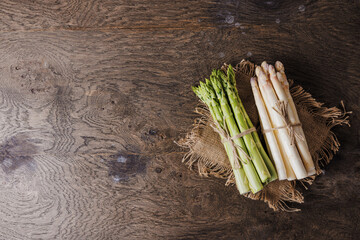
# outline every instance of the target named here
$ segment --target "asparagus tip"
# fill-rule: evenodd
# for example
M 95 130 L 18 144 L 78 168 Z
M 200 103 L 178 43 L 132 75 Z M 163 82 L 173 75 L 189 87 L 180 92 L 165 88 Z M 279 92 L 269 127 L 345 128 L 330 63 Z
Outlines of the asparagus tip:
M 257 85 L 257 78 L 256 77 L 252 77 L 250 80 L 251 86 L 254 87 Z
M 196 87 L 197 86 L 192 86 L 192 89 L 196 96 L 198 96 L 201 101 L 205 102 L 205 100 L 202 94 L 200 86 Z
M 259 66 L 257 66 L 255 70 L 255 73 L 257 77 L 259 77 L 260 73 L 262 70 L 263 69 Z
M 265 85 L 266 83 L 267 85 L 268 79 L 268 78 L 264 71 L 260 68 L 258 71 L 258 76 L 257 74 L 258 80 L 258 84 L 261 86 Z
M 269 64 L 265 61 L 263 61 L 261 65 L 262 68 L 265 74 L 268 74 L 269 66 Z
M 205 79 L 205 84 L 209 86 L 210 84 L 211 86 L 210 80 L 209 79 Z
M 268 69 L 271 76 L 275 76 L 273 75 L 277 76 L 276 75 L 275 69 L 273 65 L 269 65 L 269 68 Z
M 217 96 L 218 94 L 218 98 L 221 94 L 222 92 L 222 83 L 220 81 L 218 76 L 216 75 L 210 77 L 210 81 L 212 84 L 213 88 L 216 93 Z
M 217 72 L 217 76 L 224 81 L 228 80 L 227 79 L 226 75 L 222 70 L 218 70 Z
M 215 68 L 214 71 L 213 69 L 210 77 L 211 79 L 211 76 L 214 76 L 212 77 L 217 76 L 217 70 Z
M 275 66 L 276 70 L 280 72 L 284 72 L 285 71 L 284 66 L 280 61 L 276 61 Z

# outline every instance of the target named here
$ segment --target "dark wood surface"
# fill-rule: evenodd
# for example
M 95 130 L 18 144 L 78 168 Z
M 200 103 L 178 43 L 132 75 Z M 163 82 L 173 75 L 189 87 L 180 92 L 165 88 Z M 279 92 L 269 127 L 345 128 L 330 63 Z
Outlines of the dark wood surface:
M 360 178 L 359 150 L 360 74 L 359 65 L 360 1 L 210 1 L 167 1 L 63 0 L 39 1 L 2 0 L 0 6 L 0 239 L 16 239 L 355 239 L 359 236 Z M 280 60 L 285 64 L 288 74 L 327 106 L 340 106 L 341 99 L 352 112 L 350 128 L 336 128 L 335 132 L 342 144 L 340 152 L 308 191 L 304 192 L 305 202 L 298 213 L 273 212 L 263 202 L 246 199 L 238 195 L 234 187 L 224 187 L 224 181 L 211 178 L 201 178 L 180 163 L 184 151 L 173 142 L 186 133 L 195 117 L 193 110 L 197 100 L 189 88 L 225 62 L 236 64 L 244 57 L 255 62 Z

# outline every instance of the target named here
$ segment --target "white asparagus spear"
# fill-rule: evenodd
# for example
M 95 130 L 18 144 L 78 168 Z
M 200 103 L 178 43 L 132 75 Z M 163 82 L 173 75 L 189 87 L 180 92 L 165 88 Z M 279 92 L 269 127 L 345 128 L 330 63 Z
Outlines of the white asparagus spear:
M 294 172 L 289 161 L 289 159 L 284 148 L 284 145 L 282 144 L 278 144 L 281 152 L 284 164 L 286 169 L 287 175 L 287 180 L 292 180 L 296 179 L 295 173 Z M 263 61 L 261 65 L 261 67 L 267 78 L 269 78 L 269 66 L 266 61 Z M 278 143 L 279 141 L 279 137 L 277 131 L 275 131 L 275 138 L 276 136 Z
M 276 104 L 278 100 L 272 86 L 270 80 L 266 76 L 261 67 L 256 67 L 256 74 L 258 77 L 258 81 L 261 93 L 265 102 L 268 111 L 272 122 L 274 127 L 278 128 L 279 127 L 283 127 L 284 123 L 282 119 L 279 115 L 273 108 L 277 108 Z M 280 145 L 284 145 L 284 150 L 286 154 L 297 179 L 301 179 L 307 177 L 307 172 L 302 162 L 301 158 L 295 145 L 291 145 L 291 139 L 289 134 L 286 128 L 281 128 L 277 130 L 279 143 Z
M 278 144 L 275 137 L 274 132 L 270 131 L 271 132 L 266 132 L 264 135 L 266 139 L 268 148 L 273 160 L 275 164 L 278 175 L 279 180 L 282 180 L 287 179 L 287 176 L 285 167 Z M 272 128 L 272 126 L 265 106 L 255 77 L 253 77 L 250 81 L 251 84 L 254 97 L 256 106 L 258 110 L 259 115 L 261 124 L 262 125 L 262 129 L 268 129 Z
M 278 61 L 275 64 L 276 70 L 279 72 L 275 74 L 275 70 L 274 67 L 270 67 L 269 70 L 271 78 L 277 83 L 279 89 L 278 90 L 275 88 L 280 100 L 286 99 L 288 101 L 289 107 L 288 111 L 289 117 L 290 122 L 294 124 L 296 123 L 300 123 L 300 119 L 299 119 L 295 104 L 291 96 L 288 83 L 287 78 L 284 71 L 285 71 L 283 64 Z M 309 176 L 316 173 L 315 167 L 306 140 L 305 135 L 301 126 L 295 126 L 294 131 L 304 140 L 298 140 L 297 138 L 296 144 L 303 161 L 303 163 L 307 171 Z M 275 86 L 273 82 L 274 88 Z
M 269 76 L 269 64 L 265 61 L 263 61 L 261 65 L 263 71 L 268 78 Z

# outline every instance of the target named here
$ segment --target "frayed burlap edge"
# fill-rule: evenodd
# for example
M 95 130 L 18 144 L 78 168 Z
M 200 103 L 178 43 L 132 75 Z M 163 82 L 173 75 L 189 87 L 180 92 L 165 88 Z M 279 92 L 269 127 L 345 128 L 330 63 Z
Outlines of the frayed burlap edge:
M 344 104 L 341 100 L 342 110 L 336 107 L 328 108 L 323 106 L 324 104 L 317 101 L 299 85 L 294 86 L 290 80 L 291 88 L 291 93 L 295 103 L 304 106 L 309 113 L 325 122 L 329 128 L 329 133 L 320 149 L 315 152 L 312 157 L 313 157 L 318 175 L 322 172 L 319 165 L 324 166 L 331 161 L 335 153 L 339 150 L 340 144 L 335 134 L 331 129 L 336 126 L 341 125 L 346 125 L 350 126 L 348 113 L 345 109 Z M 184 138 L 177 142 L 179 146 L 190 149 L 184 156 L 182 160 L 191 170 L 195 165 L 200 176 L 208 177 L 213 176 L 218 178 L 227 179 L 226 185 L 234 182 L 231 168 L 227 168 L 195 153 L 192 147 L 200 136 L 201 129 L 206 125 L 209 118 L 208 111 L 203 105 L 199 105 L 195 110 L 200 116 L 195 120 L 190 132 Z M 254 200 L 262 200 L 271 208 L 275 211 L 282 211 L 293 212 L 300 211 L 300 209 L 288 207 L 287 202 L 304 203 L 303 195 L 295 187 L 297 181 L 287 181 L 285 185 L 283 181 L 278 190 L 279 194 L 278 199 L 274 201 L 273 198 L 268 196 L 266 191 L 261 191 L 255 194 L 251 193 L 244 194 L 244 196 Z M 240 72 L 250 77 L 254 76 L 255 68 L 254 64 L 247 60 L 243 60 L 233 69 L 237 72 Z M 300 183 L 307 189 L 306 184 L 311 185 L 317 176 L 313 176 L 301 180 Z M 280 181 L 276 181 L 269 184 L 276 185 Z M 227 68 L 227 64 L 224 64 L 222 68 L 223 70 Z
M 331 131 L 332 128 L 339 125 L 345 125 L 350 126 L 348 113 L 349 114 L 353 113 L 346 111 L 343 101 L 341 103 L 343 110 L 336 107 L 328 108 L 323 106 L 324 104 L 317 101 L 299 85 L 293 86 L 292 81 L 291 82 L 291 93 L 296 104 L 304 106 L 307 110 L 310 113 L 314 116 L 320 118 L 325 121 L 327 125 L 330 130 L 328 136 L 320 149 L 312 156 L 315 161 L 317 173 L 318 174 L 322 173 L 319 165 L 324 166 L 330 162 L 336 152 L 339 150 L 340 144 L 336 136 L 333 131 Z

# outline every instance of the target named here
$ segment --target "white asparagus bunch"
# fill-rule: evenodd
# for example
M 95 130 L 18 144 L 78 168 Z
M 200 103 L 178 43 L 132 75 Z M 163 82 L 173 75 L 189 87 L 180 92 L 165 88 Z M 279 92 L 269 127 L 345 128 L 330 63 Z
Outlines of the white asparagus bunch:
M 315 167 L 308 148 L 303 130 L 300 123 L 296 108 L 289 90 L 289 85 L 285 73 L 283 64 L 280 62 L 276 62 L 275 67 L 264 62 L 260 66 L 256 67 L 256 72 L 257 78 L 252 78 L 251 83 L 256 105 L 258 110 L 262 127 L 269 151 L 277 169 L 279 180 L 288 180 L 301 179 L 309 176 L 315 174 Z M 282 103 L 287 113 L 288 124 L 292 125 L 293 134 L 290 134 L 283 116 L 280 115 L 280 103 Z M 293 135 L 295 136 L 293 140 Z

